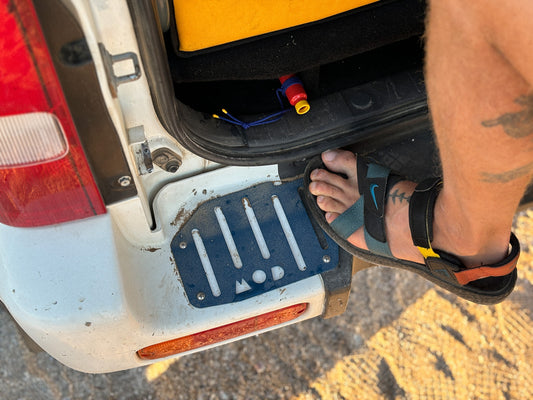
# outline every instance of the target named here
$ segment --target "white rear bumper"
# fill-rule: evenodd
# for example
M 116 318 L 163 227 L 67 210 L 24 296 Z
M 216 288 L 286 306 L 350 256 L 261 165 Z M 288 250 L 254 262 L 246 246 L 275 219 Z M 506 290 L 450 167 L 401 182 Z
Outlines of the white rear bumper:
M 180 279 L 170 247 L 170 242 L 181 226 L 185 215 L 211 196 L 223 195 L 267 180 L 277 180 L 276 167 L 234 167 L 223 168 L 167 185 L 153 201 L 157 230 L 149 230 L 140 201 L 136 198 L 111 206 L 105 215 L 65 224 L 38 228 L 16 228 L 0 225 L 0 297 L 21 326 L 44 350 L 69 367 L 86 372 L 110 372 L 149 364 L 138 357 L 136 352 L 143 347 L 217 327 L 299 303 L 309 303 L 307 311 L 294 322 L 320 315 L 323 311 L 325 297 L 322 279 L 318 275 L 240 302 L 200 309 L 190 305 Z

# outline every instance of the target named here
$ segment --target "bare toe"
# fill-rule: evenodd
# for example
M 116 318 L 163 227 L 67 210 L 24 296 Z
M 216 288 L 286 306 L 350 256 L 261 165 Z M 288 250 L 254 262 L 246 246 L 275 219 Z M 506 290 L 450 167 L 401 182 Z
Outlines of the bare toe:
M 322 153 L 322 159 L 327 168 L 332 171 L 345 174 L 349 179 L 357 179 L 357 160 L 355 154 L 349 151 L 341 150 L 329 150 Z
M 342 204 L 344 206 L 344 210 L 352 205 L 359 197 L 355 183 L 351 180 L 343 178 L 336 174 L 331 173 L 324 170 L 315 170 L 311 176 L 312 181 L 309 186 L 309 190 L 313 195 L 331 198 Z
M 331 223 L 341 214 L 332 212 L 328 212 L 325 214 L 325 218 L 328 223 Z
M 309 191 L 314 195 L 318 197 L 317 201 L 319 206 L 322 210 L 327 212 L 342 213 L 356 202 L 360 196 L 358 191 L 357 176 L 357 165 L 356 156 L 351 152 L 340 150 L 328 150 L 322 154 L 322 159 L 326 166 L 330 171 L 323 169 L 316 169 L 310 174 L 311 182 L 309 186 Z M 343 173 L 344 176 L 338 175 Z
M 346 190 L 348 186 L 352 186 L 354 183 L 347 179 L 341 176 L 336 173 L 333 173 L 323 169 L 314 169 L 310 175 L 310 179 L 313 181 L 321 181 L 326 182 L 331 185 L 335 186 L 344 190 Z
M 330 213 L 334 213 L 339 214 L 345 211 L 349 206 L 343 203 L 342 203 L 331 197 L 321 196 L 317 196 L 317 204 L 321 210 Z

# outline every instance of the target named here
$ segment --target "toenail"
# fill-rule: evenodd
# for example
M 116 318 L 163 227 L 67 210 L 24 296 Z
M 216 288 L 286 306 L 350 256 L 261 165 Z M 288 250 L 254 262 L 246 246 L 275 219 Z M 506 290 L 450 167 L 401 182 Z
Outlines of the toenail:
M 317 202 L 319 203 L 323 203 L 325 201 L 325 197 L 323 196 L 318 196 L 317 198 Z
M 312 171 L 310 177 L 313 178 L 317 178 L 319 174 L 319 170 L 317 169 L 316 169 Z
M 331 150 L 328 150 L 323 153 L 323 157 L 325 161 L 332 161 L 334 160 L 336 156 L 336 152 Z

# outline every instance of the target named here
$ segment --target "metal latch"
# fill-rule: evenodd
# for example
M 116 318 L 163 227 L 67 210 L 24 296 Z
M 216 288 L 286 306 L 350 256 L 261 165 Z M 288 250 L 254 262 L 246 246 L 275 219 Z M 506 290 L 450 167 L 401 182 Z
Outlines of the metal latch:
M 109 87 L 113 97 L 117 97 L 117 89 L 120 84 L 126 83 L 137 80 L 142 76 L 138 56 L 132 52 L 128 52 L 116 55 L 110 54 L 102 43 L 99 43 L 99 48 L 104 61 L 104 64 L 108 81 Z M 113 68 L 113 64 L 120 62 L 128 61 L 130 60 L 133 66 L 133 72 L 123 75 L 116 76 Z
M 144 134 L 144 126 L 137 126 L 132 128 L 128 129 L 128 134 L 130 143 L 130 147 L 132 151 L 139 175 L 144 175 L 153 172 L 153 166 L 152 155 L 147 141 Z

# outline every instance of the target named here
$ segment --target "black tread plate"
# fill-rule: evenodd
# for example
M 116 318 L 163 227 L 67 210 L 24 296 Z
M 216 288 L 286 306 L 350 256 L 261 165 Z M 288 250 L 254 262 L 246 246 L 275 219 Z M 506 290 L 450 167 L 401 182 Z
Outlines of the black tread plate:
M 339 260 L 339 247 L 320 230 L 315 231 L 298 193 L 303 181 L 300 179 L 282 183 L 265 183 L 203 203 L 194 213 L 172 240 L 171 247 L 189 302 L 196 307 L 207 307 L 241 301 L 335 268 Z

